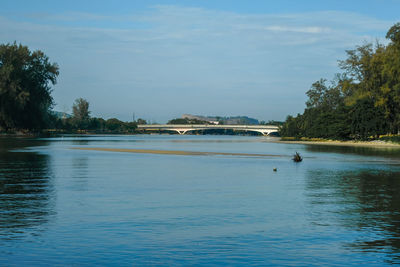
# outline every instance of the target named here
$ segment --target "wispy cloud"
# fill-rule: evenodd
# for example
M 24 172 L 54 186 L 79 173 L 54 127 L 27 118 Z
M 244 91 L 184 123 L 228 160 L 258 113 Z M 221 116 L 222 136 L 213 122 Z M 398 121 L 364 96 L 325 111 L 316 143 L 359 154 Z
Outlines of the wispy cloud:
M 72 104 L 73 99 L 81 96 L 89 98 L 93 103 L 94 114 L 113 116 L 112 110 L 116 111 L 118 115 L 131 112 L 132 106 L 162 121 L 178 113 L 246 114 L 265 119 L 282 119 L 282 115 L 299 111 L 304 104 L 304 92 L 314 80 L 324 77 L 330 78 L 336 70 L 336 61 L 345 56 L 344 50 L 352 48 L 366 39 L 370 41 L 375 40 L 377 31 L 383 35 L 393 22 L 380 20 L 354 13 L 326 11 L 322 12 L 291 14 L 241 14 L 204 9 L 173 6 L 155 6 L 149 11 L 118 16 L 83 13 L 48 14 L 25 14 L 18 18 L 0 17 L 0 42 L 11 42 L 15 40 L 36 49 L 42 49 L 61 66 L 60 81 L 54 94 L 60 106 Z M 165 114 L 159 118 L 154 114 Z
M 101 20 L 115 20 L 116 18 L 117 17 L 89 13 L 79 12 L 73 12 L 61 14 L 56 14 L 45 12 L 34 12 L 30 13 L 25 13 L 21 16 L 30 19 L 42 20 L 53 21 L 53 22 L 58 21 L 83 21 L 88 20 L 86 21 Z
M 275 25 L 271 26 L 268 26 L 264 28 L 267 30 L 281 32 L 293 32 L 306 33 L 310 33 L 315 34 L 324 32 L 328 32 L 331 30 L 328 28 L 324 28 L 315 26 L 311 27 L 290 27 L 284 26 Z

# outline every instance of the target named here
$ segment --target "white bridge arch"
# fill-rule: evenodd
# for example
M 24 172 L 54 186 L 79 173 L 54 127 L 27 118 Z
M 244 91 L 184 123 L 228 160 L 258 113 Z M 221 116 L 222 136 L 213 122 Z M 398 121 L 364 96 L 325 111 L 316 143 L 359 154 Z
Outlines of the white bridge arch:
M 151 125 L 138 125 L 138 129 L 141 130 L 152 131 L 150 130 L 157 131 L 174 131 L 180 134 L 184 134 L 190 131 L 198 130 L 219 129 L 226 129 L 257 132 L 265 136 L 269 135 L 272 133 L 278 133 L 278 126 L 268 125 L 224 125 L 202 124 L 153 124 Z

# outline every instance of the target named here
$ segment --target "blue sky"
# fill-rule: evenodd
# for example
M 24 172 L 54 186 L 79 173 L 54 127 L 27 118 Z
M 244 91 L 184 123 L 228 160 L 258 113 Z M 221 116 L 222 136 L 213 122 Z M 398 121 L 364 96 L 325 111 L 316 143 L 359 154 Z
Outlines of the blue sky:
M 184 113 L 225 116 L 246 115 L 262 120 L 283 120 L 289 114 L 294 114 L 304 111 L 305 93 L 313 82 L 321 78 L 331 79 L 338 70 L 337 60 L 346 58 L 345 51 L 365 42 L 373 42 L 377 39 L 383 42 L 387 30 L 395 23 L 400 21 L 400 0 L 350 1 L 265 1 L 190 0 L 174 1 L 33 1 L 3 0 L 0 12 L 0 43 L 6 43 L 15 41 L 43 51 L 60 66 L 60 75 L 53 93 L 57 110 L 70 112 L 74 99 L 83 97 L 89 100 L 93 116 L 130 120 L 133 114 L 154 122 L 165 122 Z

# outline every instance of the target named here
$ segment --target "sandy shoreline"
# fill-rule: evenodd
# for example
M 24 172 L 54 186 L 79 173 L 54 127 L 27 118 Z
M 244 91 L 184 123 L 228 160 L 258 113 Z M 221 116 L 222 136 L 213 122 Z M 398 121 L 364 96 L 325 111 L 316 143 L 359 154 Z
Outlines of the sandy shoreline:
M 381 141 L 335 141 L 331 140 L 321 141 L 288 141 L 280 140 L 278 141 L 274 141 L 275 143 L 294 144 L 318 145 L 337 146 L 345 146 L 366 147 L 387 148 L 400 148 L 400 144 L 393 143 Z
M 97 147 L 73 147 L 70 149 L 92 151 L 117 152 L 149 154 L 174 155 L 199 156 L 231 156 L 254 157 L 282 157 L 282 155 L 263 154 L 247 153 L 240 153 L 218 152 L 210 152 L 190 151 L 168 150 L 140 149 L 107 148 Z M 270 143 L 294 144 L 313 145 L 340 146 L 359 147 L 382 148 L 391 148 L 400 149 L 400 144 L 388 143 L 389 142 L 379 141 L 334 141 L 330 140 L 324 141 L 287 141 L 278 140 L 274 141 Z
M 234 156 L 255 157 L 282 157 L 281 155 L 263 154 L 241 153 L 214 152 L 208 152 L 188 151 L 166 150 L 162 150 L 140 149 L 119 149 L 109 148 L 89 147 L 74 147 L 71 149 L 82 150 L 100 151 L 115 152 L 137 153 L 146 154 L 151 154 L 184 155 L 209 156 L 221 155 L 226 156 Z

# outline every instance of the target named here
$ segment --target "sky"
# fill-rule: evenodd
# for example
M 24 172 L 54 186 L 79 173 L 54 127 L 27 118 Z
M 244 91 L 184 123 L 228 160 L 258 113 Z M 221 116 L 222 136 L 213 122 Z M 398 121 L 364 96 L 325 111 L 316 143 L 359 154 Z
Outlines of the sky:
M 0 43 L 11 43 L 15 41 L 27 46 L 32 50 L 41 50 L 60 67 L 60 75 L 52 93 L 57 111 L 71 112 L 74 100 L 81 97 L 89 101 L 92 116 L 130 121 L 134 115 L 152 122 L 164 123 L 185 113 L 200 115 L 229 116 L 245 115 L 261 120 L 284 120 L 286 116 L 304 112 L 306 98 L 305 93 L 314 82 L 322 78 L 332 79 L 339 70 L 337 62 L 346 58 L 346 51 L 366 42 L 385 41 L 386 31 L 395 23 L 400 21 L 400 0 L 329 1 L 259 0 L 188 0 L 174 1 L 170 0 L 124 1 L 81 0 L 77 1 L 38 0 L 34 1 L 2 0 L 0 12 Z

